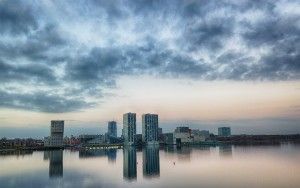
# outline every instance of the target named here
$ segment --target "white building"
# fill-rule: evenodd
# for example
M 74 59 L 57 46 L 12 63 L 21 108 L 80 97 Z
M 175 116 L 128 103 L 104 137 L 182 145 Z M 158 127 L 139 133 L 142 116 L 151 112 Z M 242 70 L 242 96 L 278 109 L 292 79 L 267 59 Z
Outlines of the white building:
M 158 144 L 158 115 L 156 114 L 143 114 L 142 117 L 142 139 L 143 143 L 150 144 Z
M 50 132 L 50 136 L 45 138 L 44 142 L 44 146 L 49 147 L 63 147 L 64 127 L 64 121 L 62 120 L 53 120 L 51 121 Z
M 123 114 L 123 128 L 124 144 L 127 145 L 133 145 L 135 144 L 136 126 L 136 114 L 134 113 L 125 113 L 127 114 Z

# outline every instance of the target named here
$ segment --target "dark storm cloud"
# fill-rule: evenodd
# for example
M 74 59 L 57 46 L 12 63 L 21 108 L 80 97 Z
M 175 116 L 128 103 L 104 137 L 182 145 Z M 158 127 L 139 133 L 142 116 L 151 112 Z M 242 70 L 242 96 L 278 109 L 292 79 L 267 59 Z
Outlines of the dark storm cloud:
M 60 58 L 62 59 L 69 58 L 65 55 L 62 57 L 55 54 L 48 54 L 51 50 L 55 51 L 58 48 L 68 45 L 66 39 L 61 37 L 62 34 L 58 32 L 56 27 L 53 25 L 47 25 L 37 30 L 32 33 L 27 35 L 24 41 L 17 41 L 13 43 L 9 42 L 4 42 L 0 44 L 0 54 L 2 58 L 13 59 L 22 58 L 26 58 L 32 61 L 48 61 L 57 62 Z
M 103 98 L 103 88 L 112 88 L 116 86 L 116 80 L 123 75 L 149 74 L 161 77 L 198 79 L 205 80 L 275 80 L 300 79 L 300 61 L 300 17 L 299 13 L 291 11 L 289 7 L 300 7 L 299 2 L 295 1 L 175 1 L 94 1 L 54 1 L 48 4 L 34 1 L 0 1 L 0 76 L 3 90 L 17 84 L 27 82 L 30 89 L 40 91 L 29 94 L 25 92 L 3 92 L 1 97 L 6 99 L 0 106 L 48 112 L 62 112 L 75 110 L 92 106 L 87 102 L 87 97 Z M 48 87 L 47 91 L 62 91 L 60 95 L 50 95 L 39 90 L 36 86 L 41 84 Z M 52 105 L 47 107 L 46 100 L 52 101 Z
M 57 81 L 55 75 L 53 74 L 53 70 L 46 65 L 42 64 L 35 64 L 33 63 L 25 65 L 17 65 L 5 63 L 0 59 L 0 83 L 3 83 L 1 84 L 17 81 L 22 83 L 37 82 L 50 85 L 57 84 Z
M 234 25 L 232 24 L 234 23 L 233 18 L 218 18 L 218 19 L 207 21 L 202 21 L 201 23 L 193 24 L 189 25 L 186 30 L 184 35 L 184 39 L 187 44 L 188 50 L 196 50 L 200 48 L 209 50 L 214 51 L 218 49 L 222 48 L 224 40 L 225 40 L 233 34 Z
M 0 105 L 1 107 L 21 109 L 36 111 L 48 112 L 53 113 L 59 113 L 64 112 L 77 111 L 83 108 L 84 107 L 90 107 L 94 104 L 85 102 L 82 98 L 74 98 L 70 99 L 56 94 L 47 94 L 47 92 L 25 93 L 20 94 L 18 93 L 11 93 L 0 90 Z
M 5 34 L 3 33 L 14 34 L 12 35 L 17 34 L 25 33 L 29 32 L 29 30 L 37 28 L 37 23 L 34 17 L 34 13 L 30 7 L 31 6 L 25 5 L 21 2 L 23 1 L 13 0 L 3 0 L 1 1 L 0 2 L 0 21 L 1 25 L 0 29 L 0 33 Z
M 119 49 L 105 48 L 93 48 L 87 56 L 80 57 L 76 62 L 71 62 L 68 67 L 67 74 L 71 81 L 72 80 L 83 82 L 88 82 L 103 81 L 107 79 L 112 79 L 117 72 L 122 71 L 122 67 L 117 67 L 122 65 L 122 55 Z

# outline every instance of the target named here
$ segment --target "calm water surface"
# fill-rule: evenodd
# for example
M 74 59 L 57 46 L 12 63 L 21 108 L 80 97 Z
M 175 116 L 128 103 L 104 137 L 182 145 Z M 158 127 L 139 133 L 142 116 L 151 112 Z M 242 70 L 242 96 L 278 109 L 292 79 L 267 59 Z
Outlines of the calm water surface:
M 276 146 L 248 146 L 238 147 L 234 146 L 218 147 L 184 147 L 180 149 L 172 148 L 160 148 L 150 147 L 140 150 L 134 148 L 102 150 L 100 149 L 80 151 L 61 150 L 53 151 L 2 154 L 0 157 L 0 187 L 39 187 L 145 187 L 199 187 L 216 188 L 223 187 L 232 188 L 236 187 L 249 188 L 263 187 L 264 188 L 281 188 L 285 187 L 292 188 L 300 188 L 300 145 L 288 144 L 283 144 Z

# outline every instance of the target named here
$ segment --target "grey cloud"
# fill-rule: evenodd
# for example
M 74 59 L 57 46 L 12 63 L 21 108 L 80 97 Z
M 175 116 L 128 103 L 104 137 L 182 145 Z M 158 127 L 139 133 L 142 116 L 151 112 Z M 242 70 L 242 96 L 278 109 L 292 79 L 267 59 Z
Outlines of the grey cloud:
M 93 105 L 84 101 L 86 97 L 104 98 L 103 89 L 116 87 L 116 79 L 123 75 L 149 74 L 161 77 L 175 77 L 206 80 L 273 80 L 300 79 L 300 46 L 299 15 L 281 15 L 276 12 L 276 1 L 150 1 L 103 1 L 53 2 L 56 12 L 68 7 L 67 11 L 62 14 L 66 19 L 52 19 L 48 11 L 43 11 L 43 5 L 38 6 L 39 12 L 30 8 L 30 2 L 6 1 L 0 1 L 0 18 L 1 24 L 0 33 L 8 37 L 13 41 L 14 36 L 22 34 L 24 40 L 12 42 L 0 35 L 0 73 L 1 83 L 8 85 L 17 82 L 29 81 L 29 87 L 39 89 L 35 86 L 41 84 L 47 85 L 50 91 L 55 91 L 61 89 L 65 96 L 44 94 L 40 91 L 32 94 L 8 92 L 3 94 L 8 100 L 0 106 L 48 112 L 64 112 L 89 107 Z M 65 24 L 71 31 L 70 25 L 80 24 L 81 20 L 90 24 L 93 31 L 101 40 L 90 45 L 81 43 L 79 39 L 69 36 Z M 236 16 L 254 10 L 261 10 L 266 16 L 255 20 L 241 20 Z M 132 32 L 132 36 L 138 35 L 137 41 L 125 44 L 119 41 L 118 35 L 123 32 Z M 227 42 L 233 36 L 239 38 L 244 49 L 228 50 Z M 260 47 L 264 47 L 269 51 L 262 55 L 246 53 Z M 161 31 L 165 31 L 165 25 L 172 36 L 167 40 L 161 37 Z M 93 26 L 101 25 L 112 32 L 99 33 Z M 126 30 L 123 25 L 124 21 L 132 26 L 133 30 Z M 111 45 L 103 45 L 102 40 L 114 40 Z M 51 107 L 44 104 L 47 99 L 53 103 Z M 59 69 L 62 73 L 58 78 L 55 69 Z M 27 64 L 19 64 L 24 58 Z M 78 33 L 81 38 L 86 34 Z M 224 14 L 215 14 L 224 10 Z M 115 34 L 114 30 L 121 30 Z M 78 21 L 76 15 L 81 17 Z
M 0 58 L 0 83 L 7 83 L 16 81 L 26 83 L 33 82 L 37 83 L 36 82 L 45 84 L 50 85 L 57 84 L 57 80 L 53 72 L 53 70 L 46 65 L 42 64 L 35 64 L 35 63 L 24 65 L 20 65 L 4 63 Z
M 243 35 L 244 38 L 247 44 L 251 47 L 267 46 L 270 50 L 270 52 L 262 56 L 259 63 L 253 68 L 248 71 L 255 72 L 256 76 L 267 79 L 299 79 L 300 61 L 300 29 L 294 24 L 300 21 L 300 17 L 291 16 L 287 18 L 282 18 L 276 17 L 272 19 L 266 19 L 262 21 L 249 26 L 247 31 Z
M 93 48 L 88 55 L 79 58 L 73 62 L 68 62 L 66 70 L 66 80 L 73 81 L 81 83 L 84 88 L 89 87 L 93 87 L 97 85 L 101 85 L 106 86 L 114 85 L 114 81 L 117 75 L 123 72 L 122 68 L 123 58 L 120 50 L 111 48 L 107 49 L 108 48 Z
M 38 24 L 35 18 L 34 17 L 34 13 L 30 7 L 31 6 L 25 5 L 22 1 L 14 0 L 3 0 L 1 1 L 0 2 L 0 21 L 1 25 L 0 29 L 0 33 L 7 33 L 15 35 L 16 34 L 28 33 L 31 29 L 36 29 Z
M 223 47 L 223 43 L 228 37 L 232 36 L 233 32 L 234 25 L 232 24 L 234 23 L 233 18 L 219 18 L 208 22 L 208 21 L 204 20 L 199 23 L 189 25 L 186 30 L 184 36 L 184 41 L 187 42 L 188 46 L 187 46 L 189 50 L 196 50 L 200 48 L 214 51 L 219 49 Z
M 3 107 L 9 108 L 22 109 L 34 111 L 40 111 L 44 112 L 57 113 L 73 111 L 77 111 L 83 108 L 85 108 L 93 106 L 95 104 L 86 102 L 84 99 L 80 98 L 68 98 L 55 94 L 46 94 L 49 92 L 40 92 L 32 93 L 24 94 L 26 93 L 21 94 L 17 93 L 11 93 L 4 91 L 0 90 L 0 106 Z
M 26 58 L 33 61 L 45 61 L 45 60 L 49 61 L 56 62 L 61 59 L 62 60 L 67 58 L 67 56 L 63 57 L 56 54 L 48 54 L 50 50 L 56 50 L 61 47 L 67 46 L 67 39 L 60 37 L 63 35 L 57 29 L 55 25 L 46 25 L 40 29 L 27 35 L 25 41 L 17 41 L 14 43 L 10 43 L 2 42 L 0 45 L 0 53 L 1 57 L 12 60 L 18 58 Z

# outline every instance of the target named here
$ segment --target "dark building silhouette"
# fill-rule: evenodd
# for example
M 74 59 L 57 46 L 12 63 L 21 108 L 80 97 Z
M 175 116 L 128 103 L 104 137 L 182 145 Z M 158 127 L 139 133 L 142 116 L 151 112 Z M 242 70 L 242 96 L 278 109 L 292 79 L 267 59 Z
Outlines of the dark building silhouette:
M 108 132 L 107 133 L 108 137 L 112 137 L 116 138 L 117 136 L 117 125 L 116 121 L 109 121 L 108 124 Z
M 226 137 L 231 136 L 231 128 L 229 127 L 219 127 L 218 130 L 218 136 Z
M 135 180 L 137 177 L 137 162 L 136 151 L 135 147 L 124 147 L 123 152 L 123 178 L 129 180 Z
M 53 151 L 48 151 L 49 153 L 49 177 L 52 178 L 62 177 L 63 175 L 63 150 L 51 150 Z
M 160 175 L 160 168 L 159 151 L 159 147 L 157 146 L 149 146 L 145 148 L 144 147 L 143 154 L 143 176 L 146 177 L 159 177 Z

